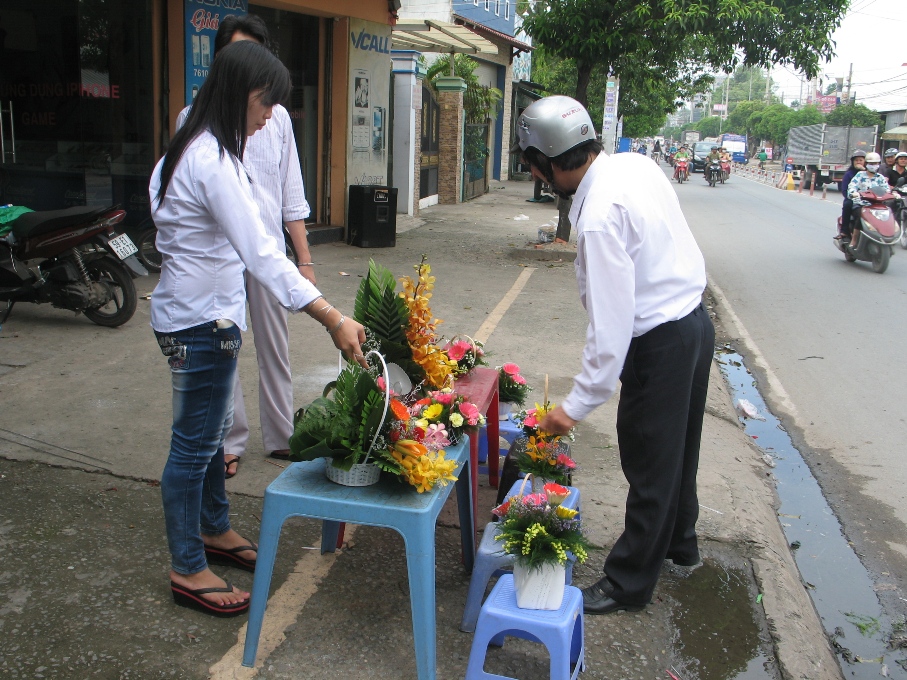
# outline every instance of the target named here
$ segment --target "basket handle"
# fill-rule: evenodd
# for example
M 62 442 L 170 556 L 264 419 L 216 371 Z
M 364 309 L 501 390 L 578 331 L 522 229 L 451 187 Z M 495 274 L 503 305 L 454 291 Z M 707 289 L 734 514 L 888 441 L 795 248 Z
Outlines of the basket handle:
M 517 496 L 521 498 L 524 494 L 525 484 L 534 477 L 533 473 L 527 473 L 524 477 L 519 489 Z
M 385 397 L 382 417 L 378 427 L 376 430 L 367 452 L 366 457 L 363 463 L 367 463 L 377 439 L 385 422 L 391 396 L 389 374 L 386 362 L 381 353 L 375 350 L 371 350 L 365 354 L 366 358 L 371 355 L 376 355 L 382 364 L 383 372 L 383 376 L 385 383 Z

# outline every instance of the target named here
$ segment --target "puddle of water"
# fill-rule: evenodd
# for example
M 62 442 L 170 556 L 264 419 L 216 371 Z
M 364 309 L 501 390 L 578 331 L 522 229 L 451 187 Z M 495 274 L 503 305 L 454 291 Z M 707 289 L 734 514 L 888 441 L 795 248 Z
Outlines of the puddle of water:
M 840 524 L 827 503 L 817 482 L 780 422 L 768 409 L 740 355 L 729 351 L 718 355 L 717 359 L 730 387 L 735 403 L 742 398 L 754 404 L 765 421 L 745 419 L 745 431 L 775 464 L 773 471 L 780 500 L 779 520 L 794 554 L 803 581 L 819 614 L 826 632 L 835 642 L 842 671 L 847 678 L 869 679 L 884 676 L 907 679 L 903 652 L 898 653 L 886 648 L 893 622 L 883 614 L 869 575 L 843 534 Z
M 702 566 L 692 571 L 687 578 L 665 581 L 665 590 L 678 604 L 672 611 L 672 622 L 677 633 L 677 649 L 680 660 L 674 664 L 677 677 L 683 680 L 767 680 L 774 677 L 765 667 L 767 659 L 763 652 L 759 626 L 754 617 L 752 604 L 755 594 L 751 592 L 746 575 L 739 569 L 728 569 L 707 558 Z

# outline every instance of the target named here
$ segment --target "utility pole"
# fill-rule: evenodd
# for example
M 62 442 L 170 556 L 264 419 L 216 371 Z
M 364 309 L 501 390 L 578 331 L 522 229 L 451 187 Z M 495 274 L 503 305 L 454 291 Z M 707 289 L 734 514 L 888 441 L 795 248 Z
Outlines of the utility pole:
M 847 82 L 847 88 L 846 86 L 847 98 L 846 105 L 850 105 L 852 103 L 851 98 L 852 100 L 851 93 L 852 76 L 853 70 L 853 65 L 851 62 Z
M 770 105 L 771 101 L 770 99 L 771 95 L 770 88 L 771 77 L 770 79 L 771 70 L 771 66 L 767 67 L 766 80 L 765 99 L 766 105 Z

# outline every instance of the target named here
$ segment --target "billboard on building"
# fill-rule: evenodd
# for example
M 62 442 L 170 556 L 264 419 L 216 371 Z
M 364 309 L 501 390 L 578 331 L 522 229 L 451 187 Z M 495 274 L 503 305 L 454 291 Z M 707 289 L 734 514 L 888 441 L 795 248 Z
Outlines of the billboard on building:
M 214 45 L 215 37 L 221 21 L 228 15 L 245 16 L 248 12 L 248 0 L 184 0 L 185 69 L 185 104 L 190 105 L 194 100 L 209 71 L 214 55 Z

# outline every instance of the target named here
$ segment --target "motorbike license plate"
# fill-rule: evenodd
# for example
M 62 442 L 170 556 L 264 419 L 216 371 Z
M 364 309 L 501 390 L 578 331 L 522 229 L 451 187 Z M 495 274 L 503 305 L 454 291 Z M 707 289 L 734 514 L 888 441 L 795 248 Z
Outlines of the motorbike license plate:
M 138 252 L 138 248 L 125 233 L 110 240 L 108 244 L 115 254 L 122 260 Z

